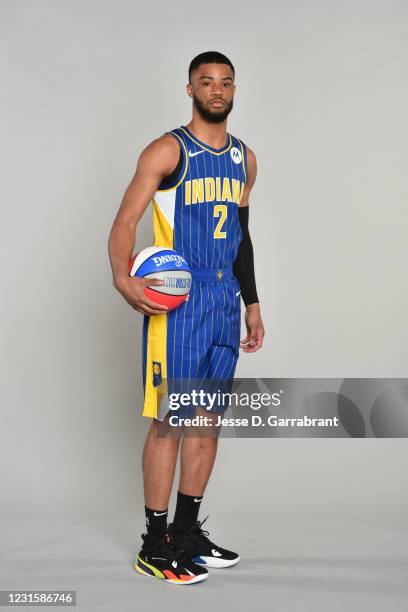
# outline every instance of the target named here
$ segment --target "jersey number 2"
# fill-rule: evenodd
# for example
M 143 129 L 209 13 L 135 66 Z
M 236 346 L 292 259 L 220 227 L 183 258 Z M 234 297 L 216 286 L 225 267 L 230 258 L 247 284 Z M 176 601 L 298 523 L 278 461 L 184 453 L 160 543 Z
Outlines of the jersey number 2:
M 214 231 L 214 238 L 226 238 L 226 231 L 222 231 L 222 227 L 227 217 L 227 206 L 223 204 L 219 204 L 214 207 L 214 217 L 220 217 L 218 222 Z

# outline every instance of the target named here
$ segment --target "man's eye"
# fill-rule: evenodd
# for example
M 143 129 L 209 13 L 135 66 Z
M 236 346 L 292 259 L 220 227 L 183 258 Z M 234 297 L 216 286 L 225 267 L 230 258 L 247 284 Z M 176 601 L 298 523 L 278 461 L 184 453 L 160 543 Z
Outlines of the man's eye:
M 225 87 L 230 87 L 233 85 L 230 83 L 224 83 Z
M 210 83 L 208 82 L 202 82 L 203 85 L 207 85 Z

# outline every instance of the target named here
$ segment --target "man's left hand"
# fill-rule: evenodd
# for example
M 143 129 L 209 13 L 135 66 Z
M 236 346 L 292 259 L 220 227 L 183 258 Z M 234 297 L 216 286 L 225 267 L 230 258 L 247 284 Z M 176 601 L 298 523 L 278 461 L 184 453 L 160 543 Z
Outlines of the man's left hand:
M 261 317 L 259 302 L 254 304 L 251 304 L 246 307 L 245 320 L 247 331 L 247 335 L 244 339 L 240 341 L 240 348 L 242 348 L 244 352 L 251 353 L 255 352 L 262 347 L 263 340 L 265 333 Z

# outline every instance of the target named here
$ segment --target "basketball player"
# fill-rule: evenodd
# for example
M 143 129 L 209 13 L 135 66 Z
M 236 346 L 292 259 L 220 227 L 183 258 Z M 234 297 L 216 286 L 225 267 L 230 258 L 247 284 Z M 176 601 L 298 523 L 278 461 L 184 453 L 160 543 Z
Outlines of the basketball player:
M 217 568 L 235 565 L 240 560 L 239 555 L 212 542 L 198 517 L 200 504 L 215 461 L 218 437 L 158 436 L 158 427 L 169 414 L 159 401 L 158 386 L 163 379 L 206 378 L 220 380 L 233 378 L 240 348 L 248 354 L 261 349 L 264 333 L 255 281 L 253 251 L 248 226 L 249 196 L 256 177 L 256 159 L 254 153 L 239 139 L 227 132 L 227 118 L 233 107 L 235 71 L 230 59 L 218 52 L 204 52 L 192 60 L 186 89 L 193 102 L 191 122 L 162 135 L 145 148 L 138 161 L 136 172 L 125 193 L 110 234 L 109 249 L 114 285 L 132 307 L 144 315 L 143 338 L 143 377 L 145 400 L 142 414 L 152 420 L 143 451 L 144 496 L 147 533 L 142 535 L 143 545 L 135 561 L 135 568 L 139 573 L 177 584 L 191 584 L 208 578 L 207 567 Z M 192 272 L 192 285 L 188 300 L 175 310 L 168 312 L 143 294 L 146 286 L 162 285 L 163 281 L 128 276 L 128 263 L 134 251 L 136 227 L 151 200 L 153 205 L 154 244 L 174 249 L 187 260 Z M 181 466 L 174 521 L 167 525 L 168 507 L 179 449 Z M 245 303 L 246 337 L 240 342 L 240 297 Z M 209 414 L 199 407 L 197 414 Z

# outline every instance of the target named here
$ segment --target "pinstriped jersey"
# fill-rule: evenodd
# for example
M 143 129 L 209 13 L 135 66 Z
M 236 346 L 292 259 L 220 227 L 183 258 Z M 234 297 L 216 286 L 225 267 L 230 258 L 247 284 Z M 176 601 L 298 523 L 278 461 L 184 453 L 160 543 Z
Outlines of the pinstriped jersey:
M 239 221 L 238 211 L 247 177 L 247 153 L 245 143 L 228 133 L 225 145 L 217 150 L 197 139 L 185 125 L 170 131 L 180 144 L 183 160 L 179 173 L 172 183 L 164 188 L 159 187 L 153 197 L 154 244 L 174 249 L 183 256 L 191 267 L 207 269 L 219 269 L 231 266 L 236 258 L 239 245 L 242 238 L 242 232 Z

